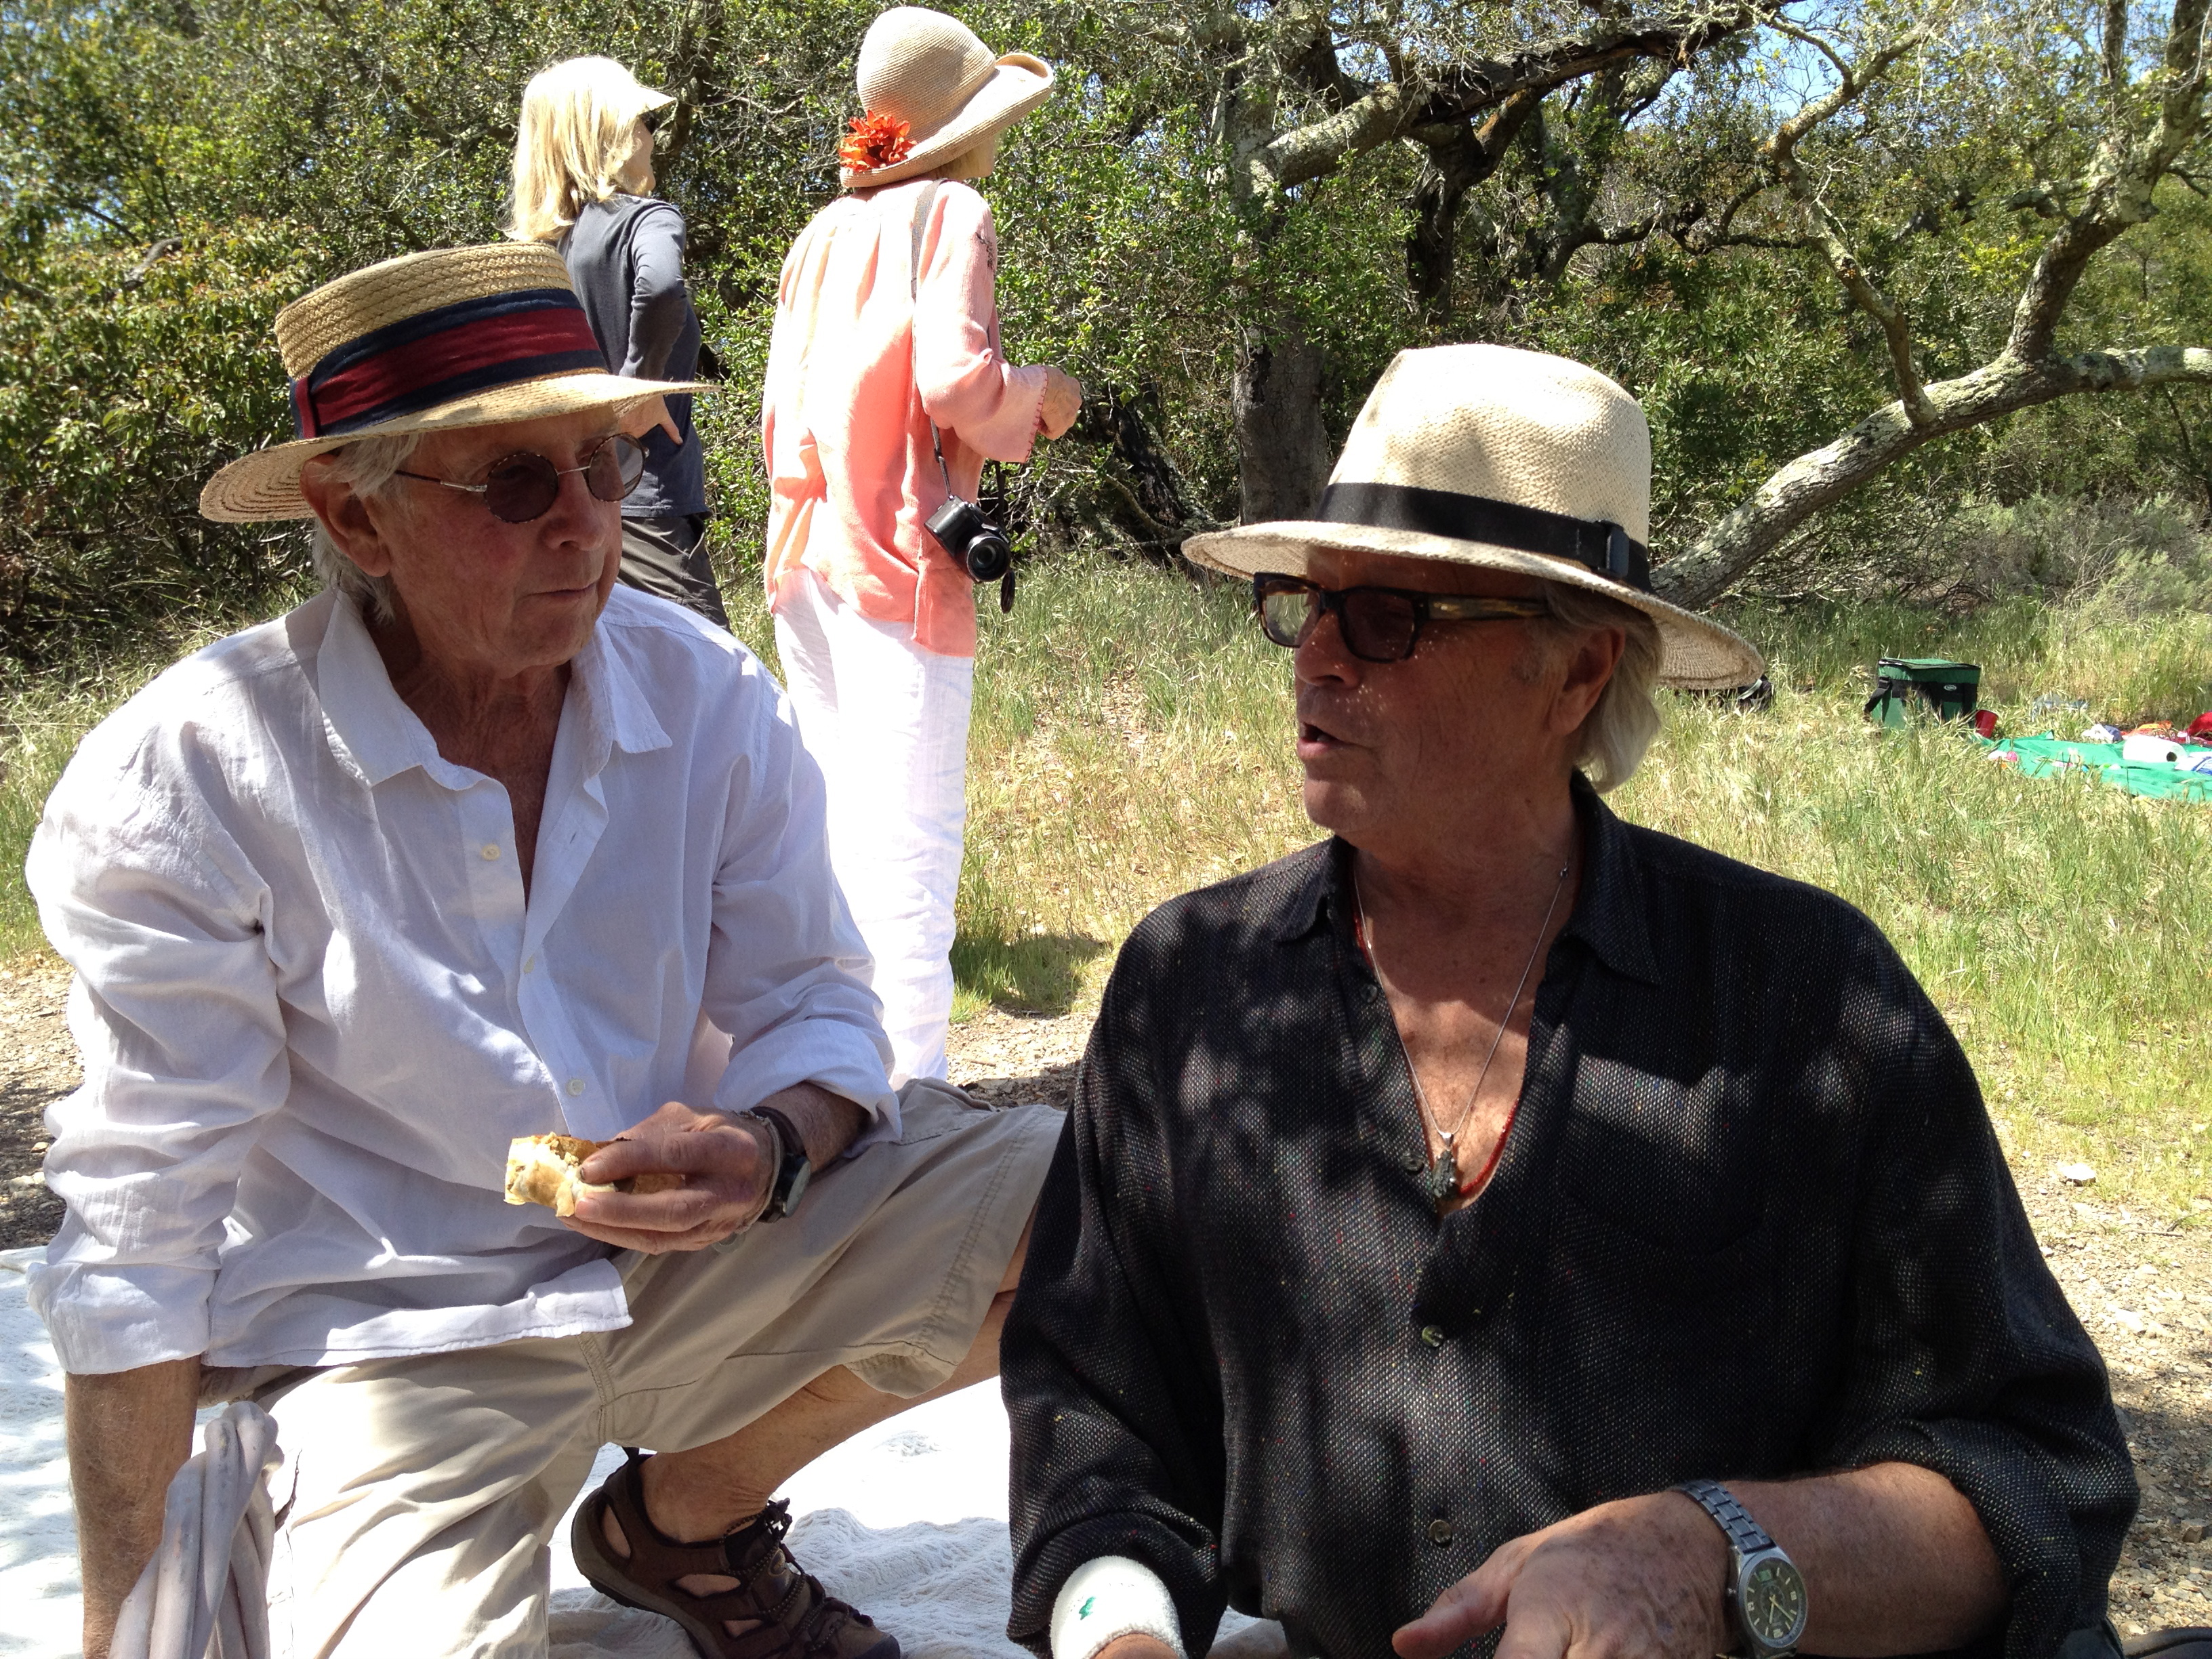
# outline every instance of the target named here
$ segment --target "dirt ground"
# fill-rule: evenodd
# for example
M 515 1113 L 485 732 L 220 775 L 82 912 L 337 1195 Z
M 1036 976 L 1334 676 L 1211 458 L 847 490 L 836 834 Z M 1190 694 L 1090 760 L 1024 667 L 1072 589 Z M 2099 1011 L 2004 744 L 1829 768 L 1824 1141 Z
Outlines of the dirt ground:
M 27 955 L 0 967 L 0 1250 L 44 1243 L 60 1223 L 61 1202 L 46 1189 L 39 1171 L 48 1141 L 42 1115 L 48 1103 L 76 1086 L 79 1074 L 77 1053 L 63 1017 L 69 975 L 57 958 Z
M 2112 1616 L 2124 1636 L 2160 1627 L 2212 1625 L 2212 1243 L 2201 1231 L 2178 1230 L 2101 1198 L 2095 1182 L 2075 1184 L 2046 1170 L 2015 1170 L 2028 1211 L 2056 1276 L 2105 1353 L 2136 1458 L 2143 1502 L 2113 1584 Z M 0 968 L 0 1249 L 45 1242 L 58 1221 L 61 1206 L 45 1188 L 38 1172 L 47 1140 L 40 1114 L 77 1081 L 76 1055 L 63 1018 L 67 975 L 51 957 L 32 956 Z M 1085 1016 L 1030 1017 L 991 1011 L 955 1029 L 951 1044 L 953 1079 L 996 1104 L 1041 1099 L 1065 1108 L 1089 1024 Z

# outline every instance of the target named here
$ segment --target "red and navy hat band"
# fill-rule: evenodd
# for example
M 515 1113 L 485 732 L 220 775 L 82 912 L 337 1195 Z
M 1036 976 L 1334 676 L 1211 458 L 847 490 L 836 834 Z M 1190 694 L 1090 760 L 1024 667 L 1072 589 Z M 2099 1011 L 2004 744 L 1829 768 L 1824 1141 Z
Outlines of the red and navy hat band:
M 564 373 L 606 372 L 606 362 L 580 305 L 567 289 L 543 289 L 499 293 L 437 307 L 365 334 L 327 353 L 309 374 L 292 382 L 295 421 L 301 438 L 317 438 L 358 431 L 495 387 Z

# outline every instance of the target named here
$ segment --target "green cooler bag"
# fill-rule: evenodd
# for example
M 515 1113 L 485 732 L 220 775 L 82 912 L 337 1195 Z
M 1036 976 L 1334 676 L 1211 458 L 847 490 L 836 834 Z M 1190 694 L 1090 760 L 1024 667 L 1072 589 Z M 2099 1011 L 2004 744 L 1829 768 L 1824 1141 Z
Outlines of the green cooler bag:
M 1942 659 L 1881 659 L 1875 669 L 1874 694 L 1864 705 L 1863 714 L 1887 726 L 1903 726 L 1913 709 L 1948 720 L 1971 718 L 1978 708 L 1979 671 L 1978 665 Z

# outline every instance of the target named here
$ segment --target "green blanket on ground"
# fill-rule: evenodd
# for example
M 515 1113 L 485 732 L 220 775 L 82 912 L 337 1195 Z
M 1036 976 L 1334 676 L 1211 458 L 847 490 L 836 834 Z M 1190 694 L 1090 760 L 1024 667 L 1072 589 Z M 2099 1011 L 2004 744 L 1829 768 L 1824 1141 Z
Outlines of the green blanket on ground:
M 2008 753 L 2015 755 L 2021 774 L 2033 778 L 2078 770 L 2138 796 L 2182 799 L 2212 805 L 2212 772 L 2194 771 L 2173 765 L 2124 762 L 2122 744 L 2063 740 L 2047 735 L 1991 742 L 1977 738 L 1987 757 L 1995 760 Z M 2197 748 L 2184 751 L 2194 757 L 2212 757 L 2212 749 Z

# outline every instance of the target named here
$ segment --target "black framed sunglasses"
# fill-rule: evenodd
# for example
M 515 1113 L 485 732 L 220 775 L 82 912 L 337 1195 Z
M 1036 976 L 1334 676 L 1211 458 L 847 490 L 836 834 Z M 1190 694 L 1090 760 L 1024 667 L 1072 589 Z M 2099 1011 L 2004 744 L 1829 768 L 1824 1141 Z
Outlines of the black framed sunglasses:
M 489 511 L 505 522 L 518 524 L 533 521 L 550 508 L 558 496 L 562 477 L 580 472 L 592 497 L 604 501 L 619 501 L 634 491 L 642 476 L 647 455 L 640 441 L 620 433 L 603 439 L 587 452 L 580 465 L 563 468 L 534 452 L 517 452 L 494 462 L 480 483 L 465 483 L 400 470 L 395 476 L 477 494 Z
M 1362 660 L 1380 663 L 1401 661 L 1412 654 L 1424 623 L 1431 621 L 1497 622 L 1542 618 L 1550 613 L 1541 600 L 1488 596 L 1441 594 L 1376 586 L 1328 589 L 1295 576 L 1271 572 L 1253 578 L 1254 603 L 1264 634 L 1273 643 L 1290 649 L 1304 645 L 1324 614 L 1334 613 L 1347 651 Z

